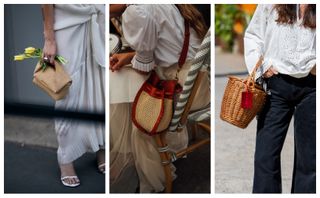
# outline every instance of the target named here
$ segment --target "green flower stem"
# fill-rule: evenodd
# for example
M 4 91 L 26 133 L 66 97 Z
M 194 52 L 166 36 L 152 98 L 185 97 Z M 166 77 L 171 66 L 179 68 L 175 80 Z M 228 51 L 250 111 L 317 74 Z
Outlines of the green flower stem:
M 23 56 L 25 59 L 30 58 L 38 58 L 43 72 L 47 67 L 47 64 L 42 60 L 43 50 L 39 48 L 36 48 L 33 53 L 25 53 L 17 55 L 15 56 Z M 67 60 L 63 57 L 59 55 L 56 55 L 55 58 L 58 62 L 62 64 L 66 64 L 67 62 Z

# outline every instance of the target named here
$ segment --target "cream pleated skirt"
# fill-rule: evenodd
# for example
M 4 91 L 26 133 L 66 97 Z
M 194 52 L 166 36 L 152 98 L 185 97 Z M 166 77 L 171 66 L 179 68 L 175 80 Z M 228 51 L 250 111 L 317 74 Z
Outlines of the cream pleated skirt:
M 105 105 L 105 69 L 97 64 L 93 57 L 92 48 L 92 43 L 90 39 L 90 21 L 87 22 L 56 31 L 57 53 L 65 58 L 69 61 L 65 66 L 66 71 L 68 72 L 72 79 L 72 84 L 65 99 L 57 101 L 55 105 L 56 109 L 75 111 L 84 111 L 94 113 L 104 113 Z M 105 145 L 104 139 L 105 135 L 105 129 L 104 124 L 97 122 L 91 122 L 69 119 L 60 118 L 55 120 L 55 128 L 59 145 L 58 152 L 58 160 L 60 164 L 70 163 L 88 151 L 97 151 Z
M 126 177 L 122 175 L 126 169 L 134 167 L 137 173 L 140 186 L 140 192 L 144 193 L 151 192 L 159 192 L 165 189 L 165 177 L 160 158 L 154 138 L 143 133 L 135 127 L 131 120 L 131 103 L 110 104 L 110 181 L 111 185 L 121 182 L 117 180 L 126 178 Z M 187 147 L 188 143 L 188 134 L 185 127 L 182 132 L 176 133 L 168 132 L 166 136 L 170 150 L 177 151 Z M 210 98 L 209 81 L 206 77 L 201 83 L 200 88 L 197 93 L 193 104 L 191 108 L 193 110 L 199 109 L 209 104 Z M 177 64 L 168 68 L 159 68 L 157 72 L 162 79 L 174 79 L 177 68 Z M 181 84 L 183 84 L 190 66 L 190 62 L 185 64 L 179 74 L 179 80 Z M 172 164 L 172 171 L 174 174 L 175 168 Z M 136 178 L 127 178 L 131 180 Z

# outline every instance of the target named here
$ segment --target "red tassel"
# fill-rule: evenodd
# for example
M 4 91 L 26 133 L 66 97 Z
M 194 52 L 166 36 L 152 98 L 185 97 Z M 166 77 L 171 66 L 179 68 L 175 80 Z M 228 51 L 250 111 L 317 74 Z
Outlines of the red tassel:
M 253 98 L 253 94 L 251 93 L 253 92 L 246 91 L 242 92 L 241 108 L 242 107 L 244 109 L 248 109 L 252 108 Z

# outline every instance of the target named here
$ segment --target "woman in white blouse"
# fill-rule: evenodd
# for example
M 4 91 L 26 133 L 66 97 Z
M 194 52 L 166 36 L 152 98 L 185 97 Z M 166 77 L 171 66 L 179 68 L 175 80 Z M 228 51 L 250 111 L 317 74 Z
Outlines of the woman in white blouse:
M 187 56 L 187 60 L 179 74 L 180 84 L 184 81 L 191 62 L 201 42 L 207 31 L 203 18 L 199 12 L 191 5 L 171 5 L 173 4 L 161 5 L 122 5 L 122 26 L 124 37 L 129 44 L 135 51 L 130 53 L 116 54 L 110 57 L 110 70 L 115 71 L 112 75 L 121 74 L 125 68 L 123 66 L 132 62 L 132 68 L 143 75 L 155 70 L 160 77 L 164 79 L 174 79 L 178 65 L 178 61 L 183 44 L 185 29 L 184 20 L 190 23 L 190 42 Z M 158 192 L 164 190 L 165 178 L 158 151 L 153 137 L 151 137 L 139 131 L 131 122 L 131 104 L 134 98 L 131 98 L 125 102 L 117 103 L 115 100 L 110 107 L 110 171 L 111 185 L 117 183 L 123 176 L 123 172 L 131 167 L 133 172 L 137 172 L 139 180 L 140 192 Z M 175 150 L 186 147 L 188 139 L 186 128 L 180 133 L 167 133 L 167 138 L 170 149 Z M 207 78 L 202 83 L 192 108 L 197 109 L 203 107 L 208 104 L 210 99 L 209 82 Z M 124 81 L 141 85 L 143 81 L 136 82 L 125 79 L 121 79 Z M 117 85 L 111 82 L 110 91 L 112 96 L 112 89 L 116 89 Z M 121 6 L 115 7 L 110 6 L 110 10 L 121 10 Z M 136 93 L 137 90 L 130 90 L 130 92 L 134 91 Z
M 245 44 L 245 60 L 249 72 L 252 72 L 253 68 L 261 55 L 264 57 L 263 65 L 259 69 L 256 77 L 264 80 L 269 94 L 264 108 L 258 117 L 258 121 L 254 168 L 254 176 L 253 193 L 278 193 L 282 191 L 281 182 L 281 152 L 291 118 L 294 117 L 295 154 L 292 187 L 292 193 L 316 193 L 316 9 L 316 5 L 301 4 L 297 5 L 293 4 L 282 5 L 258 5 L 254 15 L 246 31 L 244 40 Z
M 58 5 L 46 4 L 42 6 L 44 22 L 44 41 L 43 56 L 49 59 L 53 65 L 55 55 L 58 54 L 66 58 L 68 62 L 63 66 L 73 80 L 68 94 L 64 99 L 60 100 L 55 103 L 55 108 L 64 110 L 97 113 L 104 113 L 105 95 L 104 97 L 105 65 L 104 42 L 105 16 L 104 5 L 76 4 L 70 4 Z M 104 174 L 105 160 L 104 144 L 105 128 L 103 123 L 87 122 L 65 118 L 60 118 L 55 120 L 55 129 L 59 146 L 57 153 L 58 160 L 61 172 L 61 181 L 65 186 L 72 187 L 80 186 L 80 181 L 74 169 L 73 162 L 88 151 L 94 151 L 97 155 L 98 170 Z

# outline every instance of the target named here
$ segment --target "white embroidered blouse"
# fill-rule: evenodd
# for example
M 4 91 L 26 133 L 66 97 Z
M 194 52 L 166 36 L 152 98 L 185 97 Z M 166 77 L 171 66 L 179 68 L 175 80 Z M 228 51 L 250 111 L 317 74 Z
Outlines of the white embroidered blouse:
M 265 57 L 261 68 L 257 71 L 256 78 L 260 77 L 265 72 L 272 66 L 280 73 L 292 76 L 297 78 L 301 78 L 307 76 L 316 63 L 316 31 L 302 26 L 302 20 L 297 17 L 298 20 L 292 25 L 287 25 L 279 24 L 275 21 L 278 17 L 277 11 L 273 9 L 273 5 L 263 4 L 265 5 L 258 5 L 251 21 L 246 31 L 244 39 L 245 53 L 245 61 L 249 72 L 251 73 L 261 54 Z
M 132 61 L 133 68 L 147 72 L 152 70 L 155 66 L 168 67 L 178 62 L 179 57 L 183 46 L 185 28 L 184 25 L 184 20 L 176 6 L 169 4 L 152 5 L 132 5 L 128 6 L 122 16 L 122 25 L 124 36 L 129 44 L 136 52 L 136 54 Z M 190 32 L 190 41 L 187 59 L 188 60 L 192 59 L 201 43 L 201 40 L 197 38 L 196 32 L 191 27 Z

